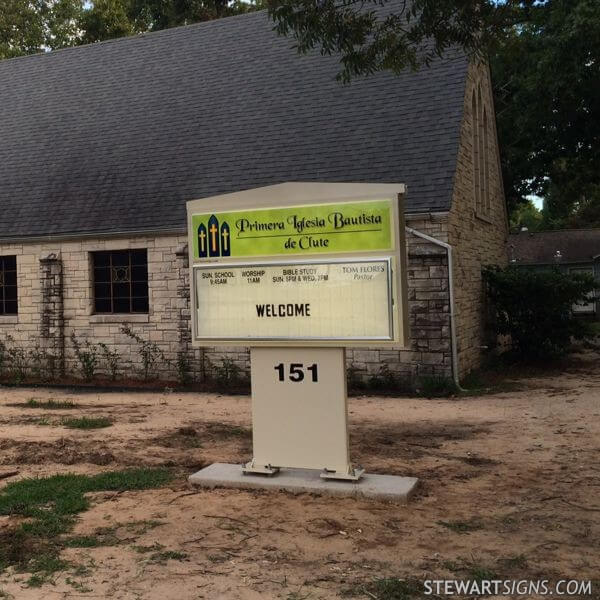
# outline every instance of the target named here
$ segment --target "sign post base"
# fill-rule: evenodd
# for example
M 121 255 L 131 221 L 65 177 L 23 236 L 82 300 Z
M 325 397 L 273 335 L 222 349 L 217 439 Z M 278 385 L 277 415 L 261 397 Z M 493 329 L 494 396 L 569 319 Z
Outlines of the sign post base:
M 259 465 L 254 463 L 254 461 L 251 461 L 242 466 L 242 472 L 245 474 L 257 474 L 262 475 L 273 476 L 279 473 L 279 467 L 274 467 L 270 465 Z
M 319 475 L 323 479 L 334 480 L 357 481 L 360 479 L 365 472 L 365 469 L 361 468 L 354 468 L 350 467 L 348 471 L 330 471 L 326 469 Z

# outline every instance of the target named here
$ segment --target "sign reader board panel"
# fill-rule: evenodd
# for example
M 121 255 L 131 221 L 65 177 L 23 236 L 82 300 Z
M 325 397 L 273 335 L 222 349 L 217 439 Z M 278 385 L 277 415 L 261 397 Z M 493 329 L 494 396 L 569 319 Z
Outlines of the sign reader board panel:
M 381 251 L 393 250 L 391 202 L 387 200 L 317 204 L 298 206 L 197 214 L 192 215 L 193 244 L 194 260 L 227 257 L 286 256 L 284 255 Z
M 393 340 L 392 280 L 391 261 L 388 257 L 379 259 L 312 261 L 239 265 L 229 263 L 207 266 L 195 265 L 193 271 L 195 294 L 195 339 L 245 340 L 338 340 L 342 342 L 350 340 Z

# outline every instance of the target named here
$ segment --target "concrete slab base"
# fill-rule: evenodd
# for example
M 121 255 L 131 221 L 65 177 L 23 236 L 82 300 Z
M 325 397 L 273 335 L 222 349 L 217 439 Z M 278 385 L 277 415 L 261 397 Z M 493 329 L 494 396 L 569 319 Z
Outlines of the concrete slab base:
M 252 474 L 243 474 L 241 466 L 236 464 L 214 463 L 187 478 L 192 485 L 205 488 L 222 487 L 244 489 L 260 489 L 283 490 L 293 493 L 312 493 L 342 497 L 370 498 L 401 503 L 406 503 L 418 484 L 417 478 L 365 473 L 358 482 L 321 479 L 319 470 L 313 470 L 282 468 L 277 475 L 271 476 Z

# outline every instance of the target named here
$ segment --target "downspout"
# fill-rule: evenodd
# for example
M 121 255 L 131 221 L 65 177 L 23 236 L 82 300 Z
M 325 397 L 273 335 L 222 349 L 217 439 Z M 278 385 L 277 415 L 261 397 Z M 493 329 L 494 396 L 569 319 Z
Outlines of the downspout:
M 406 231 L 413 235 L 445 249 L 447 253 L 448 263 L 448 285 L 449 289 L 450 319 L 451 347 L 452 365 L 453 379 L 458 389 L 462 391 L 463 389 L 460 385 L 458 363 L 457 340 L 456 336 L 454 291 L 453 270 L 453 253 L 451 245 L 407 226 Z

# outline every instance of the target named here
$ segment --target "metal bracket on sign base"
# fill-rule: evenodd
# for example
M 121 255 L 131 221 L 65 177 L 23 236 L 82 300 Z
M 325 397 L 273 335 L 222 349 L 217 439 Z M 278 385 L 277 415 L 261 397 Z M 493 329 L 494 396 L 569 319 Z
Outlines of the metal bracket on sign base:
M 320 477 L 324 479 L 340 480 L 353 481 L 358 481 L 364 473 L 366 469 L 360 468 L 354 468 L 349 465 L 347 471 L 342 471 L 330 470 L 326 468 L 321 472 Z
M 256 465 L 253 460 L 242 466 L 242 470 L 243 474 L 257 474 L 262 475 L 273 476 L 279 473 L 279 467 L 274 467 L 269 464 L 267 465 Z

